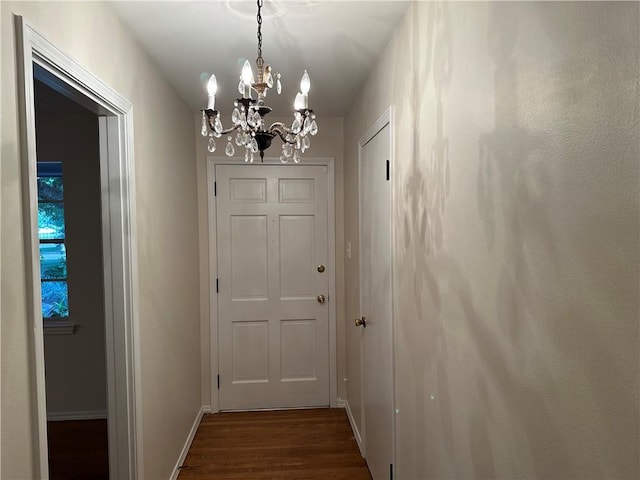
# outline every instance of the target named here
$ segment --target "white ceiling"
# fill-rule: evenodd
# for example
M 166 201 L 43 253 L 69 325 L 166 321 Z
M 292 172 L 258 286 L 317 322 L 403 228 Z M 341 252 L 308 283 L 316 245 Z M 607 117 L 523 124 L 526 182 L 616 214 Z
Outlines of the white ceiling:
M 263 59 L 282 75 L 283 92 L 279 97 L 273 88 L 267 97 L 267 104 L 274 109 L 273 115 L 286 116 L 290 115 L 303 71 L 307 69 L 311 78 L 309 105 L 320 116 L 342 116 L 346 114 L 355 95 L 408 7 L 409 1 L 348 1 L 310 0 L 304 1 L 266 0 L 262 11 Z M 131 1 L 110 3 L 150 55 L 164 75 L 194 112 L 206 106 L 205 84 L 210 73 L 215 73 L 219 84 L 215 107 L 230 116 L 234 99 L 238 97 L 237 86 L 244 59 L 249 59 L 255 72 L 257 45 L 256 3 L 252 0 L 218 0 L 214 1 Z

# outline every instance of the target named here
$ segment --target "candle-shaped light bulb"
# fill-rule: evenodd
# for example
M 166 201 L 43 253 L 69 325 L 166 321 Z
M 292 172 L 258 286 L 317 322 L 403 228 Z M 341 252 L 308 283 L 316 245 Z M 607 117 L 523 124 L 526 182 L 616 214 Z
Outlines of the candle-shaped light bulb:
M 253 74 L 250 63 L 247 59 L 245 62 L 242 69 L 242 79 L 245 85 L 250 85 L 253 81 Z
M 295 98 L 294 105 L 294 109 L 296 110 L 300 110 L 305 108 L 304 103 L 304 95 L 301 93 L 297 93 Z
M 253 82 L 253 73 L 249 61 L 246 59 L 242 69 L 241 76 L 242 83 L 244 87 L 243 90 L 244 90 L 242 94 L 244 98 L 251 98 L 251 86 Z
M 207 83 L 208 102 L 207 109 L 214 110 L 215 106 L 215 95 L 217 91 L 217 81 L 215 75 L 216 74 L 212 74 Z
M 207 91 L 208 95 L 215 95 L 217 92 L 217 80 L 215 74 L 212 74 L 209 79 L 207 83 Z
M 310 79 L 307 71 L 305 70 L 300 83 L 300 86 L 302 98 L 302 105 L 299 109 L 308 109 L 308 93 L 310 89 Z
M 300 89 L 301 93 L 305 94 L 305 95 L 309 93 L 310 87 L 310 78 L 307 71 L 305 70 L 300 83 Z

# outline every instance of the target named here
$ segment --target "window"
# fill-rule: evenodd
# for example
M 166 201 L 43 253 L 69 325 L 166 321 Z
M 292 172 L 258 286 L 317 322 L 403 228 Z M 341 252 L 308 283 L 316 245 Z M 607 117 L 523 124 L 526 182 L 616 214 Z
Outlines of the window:
M 62 162 L 37 162 L 38 211 L 38 233 L 40 245 L 40 255 L 42 299 L 42 312 L 45 320 L 65 320 L 69 318 L 66 250 L 65 237 L 64 192 L 63 185 Z

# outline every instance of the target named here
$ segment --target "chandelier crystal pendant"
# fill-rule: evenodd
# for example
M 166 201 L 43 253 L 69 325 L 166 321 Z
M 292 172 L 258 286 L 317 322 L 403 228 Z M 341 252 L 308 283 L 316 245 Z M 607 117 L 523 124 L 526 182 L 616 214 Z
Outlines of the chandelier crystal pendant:
M 277 136 L 282 140 L 282 151 L 280 157 L 281 163 L 288 163 L 290 159 L 299 164 L 302 155 L 311 145 L 310 136 L 316 135 L 318 131 L 315 114 L 308 106 L 308 94 L 310 90 L 310 77 L 305 69 L 300 84 L 300 90 L 295 97 L 293 122 L 290 127 L 281 122 L 272 123 L 267 129 L 264 117 L 273 110 L 265 104 L 265 98 L 269 89 L 273 88 L 275 82 L 277 94 L 281 94 L 281 75 L 272 71 L 270 65 L 264 63 L 262 56 L 262 34 L 261 29 L 262 21 L 261 10 L 264 0 L 257 0 L 257 25 L 258 55 L 256 60 L 257 76 L 256 82 L 249 60 L 245 60 L 237 90 L 243 96 L 235 101 L 231 118 L 233 126 L 227 129 L 223 127 L 219 110 L 215 110 L 215 95 L 217 91 L 217 80 L 213 73 L 207 82 L 208 106 L 202 112 L 201 136 L 208 137 L 208 151 L 212 153 L 216 150 L 216 138 L 226 137 L 225 155 L 235 156 L 236 146 L 245 149 L 244 158 L 246 162 L 253 162 L 255 153 L 260 153 L 261 162 L 264 160 L 264 151 L 270 147 L 273 139 Z M 252 93 L 256 94 L 255 100 Z

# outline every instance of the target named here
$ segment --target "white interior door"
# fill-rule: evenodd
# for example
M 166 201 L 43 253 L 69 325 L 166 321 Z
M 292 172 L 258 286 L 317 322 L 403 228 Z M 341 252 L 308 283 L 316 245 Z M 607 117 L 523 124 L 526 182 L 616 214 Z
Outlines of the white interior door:
M 388 124 L 362 148 L 360 160 L 360 270 L 361 314 L 364 321 L 358 328 L 362 328 L 362 337 L 363 427 L 365 457 L 374 480 L 389 479 L 393 461 L 393 391 L 392 304 L 391 249 L 391 183 L 388 179 L 390 152 L 390 128 Z
M 219 401 L 221 410 L 233 410 L 317 406 L 328 406 L 330 401 L 329 374 L 328 277 L 327 265 L 328 259 L 328 181 L 327 166 L 217 165 L 215 169 L 216 186 L 219 353 Z

